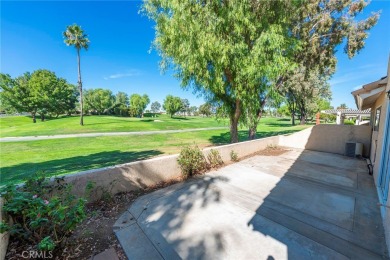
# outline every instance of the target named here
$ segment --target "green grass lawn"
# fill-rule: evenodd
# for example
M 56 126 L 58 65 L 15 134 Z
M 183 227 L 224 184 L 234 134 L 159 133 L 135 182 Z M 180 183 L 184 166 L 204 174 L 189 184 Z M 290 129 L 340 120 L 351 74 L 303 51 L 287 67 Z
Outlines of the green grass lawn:
M 180 133 L 132 136 L 116 136 L 58 139 L 35 141 L 0 143 L 1 147 L 0 169 L 1 173 L 0 181 L 2 185 L 14 182 L 19 182 L 30 175 L 38 171 L 43 171 L 49 176 L 68 173 L 71 173 L 139 160 L 145 159 L 165 154 L 171 154 L 179 152 L 183 145 L 195 143 L 201 147 L 220 145 L 229 143 L 230 135 L 227 129 L 211 130 L 187 133 Z M 283 119 L 263 118 L 258 128 L 258 138 L 275 135 L 292 133 L 303 129 L 309 126 L 291 126 L 289 120 Z M 247 140 L 247 130 L 239 131 L 240 141 Z
M 53 135 L 62 134 L 86 133 L 101 132 L 119 132 L 142 131 L 168 130 L 213 127 L 220 127 L 227 126 L 226 120 L 218 121 L 213 118 L 201 117 L 177 117 L 171 118 L 166 115 L 160 115 L 155 118 L 135 118 L 125 117 L 103 116 L 84 116 L 84 126 L 79 126 L 79 117 L 75 116 L 52 119 L 42 122 L 39 119 L 35 125 L 30 117 L 24 116 L 0 117 L 0 137 L 23 136 Z

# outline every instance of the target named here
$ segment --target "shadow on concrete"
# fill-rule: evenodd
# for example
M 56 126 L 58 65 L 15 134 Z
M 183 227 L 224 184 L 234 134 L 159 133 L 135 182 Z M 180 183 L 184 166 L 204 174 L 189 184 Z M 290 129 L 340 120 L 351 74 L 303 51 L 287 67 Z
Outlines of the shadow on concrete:
M 387 257 L 386 248 L 375 186 L 372 177 L 368 175 L 365 162 L 360 160 L 334 154 L 304 150 L 283 160 L 277 158 L 269 161 L 263 160 L 261 164 L 250 165 L 255 169 L 280 178 L 266 196 L 258 192 L 258 197 L 263 199 L 248 224 L 253 230 L 282 243 L 281 249 L 285 251 L 287 255 L 270 255 L 271 259 L 285 258 L 290 259 L 310 259 L 315 258 L 322 259 L 382 259 Z
M 137 258 L 135 249 L 144 248 L 145 242 L 160 257 L 167 259 L 364 259 L 382 259 L 387 257 L 384 234 L 376 190 L 372 177 L 368 173 L 365 161 L 347 157 L 338 154 L 290 148 L 286 153 L 276 156 L 264 156 L 258 155 L 220 169 L 215 172 L 179 183 L 138 198 L 128 210 L 132 220 L 129 225 L 115 232 L 129 258 Z M 164 175 L 157 174 L 160 170 L 151 170 L 141 164 L 137 171 L 142 173 L 142 178 L 127 179 L 124 171 L 119 184 L 145 187 L 149 184 L 144 180 L 164 181 Z M 228 137 L 228 132 L 223 134 L 212 140 L 224 142 Z M 318 143 L 318 135 L 308 137 L 307 143 Z M 247 131 L 240 131 L 241 137 Z
M 186 218 L 185 214 L 192 211 L 195 208 L 205 208 L 221 201 L 221 191 L 215 186 L 219 183 L 224 183 L 229 180 L 222 176 L 207 176 L 205 177 L 196 177 L 187 181 L 186 183 L 179 183 L 140 198 L 131 207 L 130 212 L 137 220 L 138 224 L 146 235 L 152 240 L 154 245 L 160 250 L 166 259 L 211 259 L 218 255 L 220 251 L 225 250 L 223 239 L 223 232 L 214 232 L 205 237 L 199 235 L 196 230 L 188 231 L 192 234 L 190 240 L 181 238 L 175 234 L 175 230 L 185 229 Z M 127 245 L 122 245 L 127 253 L 131 256 L 132 252 L 127 251 Z M 183 248 L 180 255 L 176 252 L 176 248 Z M 151 220 L 150 216 L 155 216 Z M 210 244 L 213 245 L 211 249 Z
M 280 156 L 256 156 L 226 167 L 215 173 L 194 178 L 183 183 L 179 183 L 139 198 L 128 210 L 134 218 L 134 224 L 117 232 L 119 238 L 125 251 L 131 255 L 133 251 L 129 247 L 135 244 L 138 238 L 132 237 L 134 226 L 142 230 L 157 251 L 166 259 L 223 259 L 227 258 L 248 259 L 379 259 L 386 256 L 386 249 L 375 187 L 371 177 L 367 172 L 364 161 L 333 154 L 303 150 L 292 150 Z
M 147 151 L 131 152 L 113 151 L 96 153 L 83 156 L 78 156 L 67 158 L 36 163 L 32 162 L 15 165 L 8 167 L 0 167 L 1 175 L 1 183 L 2 185 L 10 183 L 20 182 L 29 176 L 39 171 L 43 171 L 49 176 L 68 173 L 84 171 L 94 169 L 126 163 L 134 161 L 143 160 L 162 154 L 162 152 L 158 150 L 145 150 Z

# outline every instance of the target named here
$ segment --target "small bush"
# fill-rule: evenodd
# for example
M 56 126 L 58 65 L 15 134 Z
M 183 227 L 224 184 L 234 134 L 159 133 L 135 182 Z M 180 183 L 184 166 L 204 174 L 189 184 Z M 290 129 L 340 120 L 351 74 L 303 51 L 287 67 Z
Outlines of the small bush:
M 222 165 L 224 164 L 224 163 L 218 150 L 211 149 L 207 156 L 208 161 L 211 168 L 217 168 Z
M 268 144 L 267 147 L 267 149 L 272 150 L 280 148 L 277 146 L 279 145 L 273 144 Z
M 187 146 L 182 149 L 178 158 L 178 162 L 180 166 L 183 177 L 186 178 L 190 177 L 196 174 L 202 173 L 203 171 L 207 169 L 207 163 L 203 153 L 202 152 L 199 148 L 198 146 L 190 147 L 191 146 Z
M 231 150 L 230 155 L 232 161 L 237 162 L 238 160 L 238 155 L 235 151 Z
M 354 122 L 349 120 L 345 120 L 344 123 L 344 125 L 355 125 L 355 123 Z
M 5 200 L 3 209 L 13 224 L 11 225 L 3 221 L 0 224 L 0 233 L 8 231 L 10 235 L 22 240 L 27 241 L 33 245 L 38 249 L 43 251 L 52 250 L 56 247 L 67 237 L 68 237 L 78 224 L 86 218 L 85 207 L 86 199 L 82 198 L 77 198 L 71 194 L 72 186 L 64 182 L 64 178 L 59 178 L 55 179 L 54 183 L 50 183 L 48 178 L 44 177 L 43 174 L 36 174 L 25 182 L 24 186 L 8 185 L 3 189 L 1 195 Z

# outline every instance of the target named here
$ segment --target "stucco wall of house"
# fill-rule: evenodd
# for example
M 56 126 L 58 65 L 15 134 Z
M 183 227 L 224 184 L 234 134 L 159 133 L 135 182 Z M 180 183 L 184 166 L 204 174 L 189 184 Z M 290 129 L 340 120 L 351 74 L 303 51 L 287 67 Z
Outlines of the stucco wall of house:
M 387 198 L 386 205 L 381 206 L 383 222 L 385 233 L 386 243 L 388 248 L 388 252 L 390 252 L 390 191 Z M 390 103 L 390 102 L 385 96 L 382 102 L 382 110 L 383 112 L 381 116 L 381 123 L 380 130 L 378 134 L 378 140 L 380 140 L 378 147 L 378 154 L 382 155 L 383 151 L 383 147 L 384 137 L 386 133 L 384 131 L 386 120 L 386 112 Z M 376 184 L 379 185 L 380 163 L 381 158 L 379 158 L 376 163 L 374 167 L 374 175 Z M 387 86 L 386 91 L 390 91 L 390 83 L 388 82 Z M 390 75 L 390 67 L 389 65 L 388 74 L 388 78 Z M 387 120 L 390 120 L 388 117 Z M 390 131 L 388 128 L 387 131 Z
M 373 111 L 373 115 L 375 119 L 375 115 L 377 108 L 381 107 L 381 110 L 379 128 L 377 132 L 373 129 L 371 141 L 371 149 L 370 158 L 373 165 L 373 168 L 374 178 L 377 185 L 378 180 L 379 168 L 382 151 L 383 139 L 383 135 L 386 118 L 387 105 L 386 94 L 382 93 L 375 103 L 371 108 L 371 111 Z M 374 119 L 373 124 L 376 123 Z
M 355 125 L 329 125 L 325 124 L 323 125 L 317 125 L 294 134 L 280 137 L 279 145 L 324 152 L 334 153 L 344 155 L 345 153 L 345 146 L 346 142 L 356 142 L 363 143 L 363 155 L 367 157 L 369 154 L 371 138 L 371 126 Z

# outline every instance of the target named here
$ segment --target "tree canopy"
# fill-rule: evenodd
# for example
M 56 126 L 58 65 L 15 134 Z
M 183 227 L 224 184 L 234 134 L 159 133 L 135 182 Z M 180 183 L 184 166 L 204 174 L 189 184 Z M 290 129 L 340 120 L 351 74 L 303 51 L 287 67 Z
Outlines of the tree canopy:
M 206 103 L 201 105 L 200 104 L 199 110 L 199 114 L 209 117 L 212 113 L 211 108 L 212 107 L 210 103 Z
M 144 2 L 143 11 L 156 22 L 156 37 L 154 41 L 154 47 L 158 50 L 162 57 L 161 65 L 163 70 L 172 65 L 184 88 L 191 88 L 223 103 L 229 115 L 231 127 L 231 142 L 238 142 L 237 125 L 242 112 L 242 101 L 258 91 L 259 81 L 265 79 L 270 82 L 289 68 L 289 61 L 286 55 L 294 45 L 287 36 L 287 28 L 284 24 L 286 5 L 283 1 L 264 1 L 260 2 L 245 0 L 197 2 L 193 1 L 173 1 L 156 0 Z
M 96 113 L 99 115 L 107 113 L 115 106 L 115 98 L 111 90 L 99 88 L 95 89 L 90 89 L 86 90 L 84 96 L 85 110 L 88 112 Z
M 145 94 L 142 96 L 138 94 L 132 94 L 130 97 L 130 113 L 132 116 L 141 117 L 142 117 L 143 113 L 147 106 L 150 102 L 149 96 Z
M 181 110 L 182 106 L 182 102 L 180 98 L 181 97 L 176 97 L 171 95 L 167 95 L 163 103 L 163 108 L 172 118 L 173 116 L 173 115 Z
M 161 104 L 157 101 L 156 101 L 152 103 L 151 106 L 151 110 L 153 113 L 157 113 L 159 112 L 161 108 Z
M 124 116 L 128 115 L 129 98 L 127 94 L 123 92 L 118 92 L 115 97 L 115 104 L 114 113 L 117 115 Z
M 59 114 L 68 113 L 75 109 L 75 103 L 77 100 L 77 93 L 74 86 L 68 83 L 65 79 L 57 77 L 54 72 L 46 70 L 37 70 L 31 74 L 27 72 L 13 80 L 8 74 L 0 74 L 0 86 L 2 90 L 2 98 L 8 105 L 13 107 L 17 112 L 29 112 L 32 116 L 34 123 L 36 120 L 36 113 L 42 114 L 41 115 L 42 120 L 44 120 L 44 114 L 49 113 L 58 116 Z
M 243 0 L 221 1 L 180 1 L 152 0 L 144 2 L 143 11 L 148 17 L 156 22 L 156 34 L 153 46 L 162 56 L 161 69 L 173 68 L 181 82 L 183 88 L 190 88 L 203 95 L 210 101 L 219 104 L 223 112 L 230 117 L 231 142 L 238 142 L 237 126 L 240 121 L 250 126 L 250 135 L 254 133 L 263 108 L 268 98 L 278 92 L 283 96 L 287 95 L 282 85 L 295 85 L 293 75 L 303 73 L 305 82 L 313 82 L 313 76 L 319 79 L 328 78 L 333 74 L 336 63 L 335 55 L 336 47 L 345 41 L 345 51 L 349 57 L 353 57 L 364 45 L 368 30 L 376 24 L 379 14 L 374 14 L 365 20 L 359 22 L 356 17 L 368 3 L 363 0 L 326 1 L 322 0 L 306 1 L 261 1 Z

